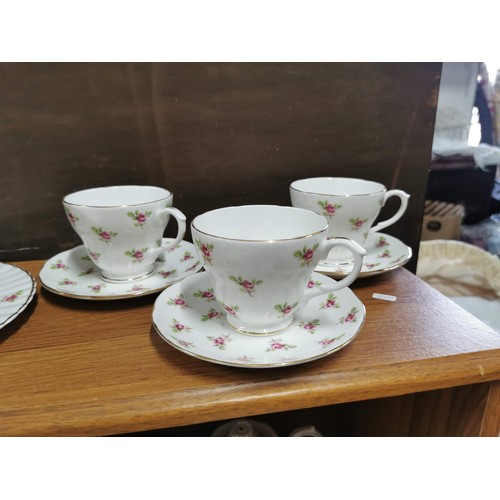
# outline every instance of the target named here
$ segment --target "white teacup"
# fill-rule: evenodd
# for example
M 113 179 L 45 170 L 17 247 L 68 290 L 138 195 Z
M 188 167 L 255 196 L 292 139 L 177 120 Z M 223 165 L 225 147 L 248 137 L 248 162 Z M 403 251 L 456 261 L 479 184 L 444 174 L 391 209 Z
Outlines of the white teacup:
M 369 234 L 382 230 L 399 220 L 407 209 L 409 194 L 399 189 L 387 190 L 383 184 L 368 180 L 354 178 L 334 177 L 324 177 L 320 178 L 309 178 L 293 181 L 290 186 L 290 194 L 292 206 L 311 210 L 326 217 L 329 223 L 327 239 L 341 237 L 348 238 L 363 246 Z M 394 196 L 400 198 L 401 202 L 398 210 L 392 217 L 373 226 L 379 214 L 387 199 Z M 322 265 L 336 265 L 342 263 L 349 263 L 353 257 L 343 249 L 334 249 L 329 255 L 327 260 L 321 262 Z
M 166 189 L 152 186 L 125 186 L 102 187 L 84 190 L 67 195 L 63 200 L 63 205 L 71 225 L 83 241 L 90 259 L 100 270 L 103 279 L 114 282 L 126 282 L 148 277 L 154 270 L 154 264 L 162 252 L 177 245 L 185 235 L 186 225 L 186 217 L 178 210 L 172 207 L 173 194 Z M 171 215 L 177 220 L 178 230 L 175 240 L 167 245 L 162 245 L 162 237 Z
M 325 217 L 304 209 L 272 205 L 250 205 L 222 208 L 207 212 L 196 217 L 191 224 L 193 240 L 210 278 L 216 298 L 226 313 L 226 319 L 230 326 L 242 333 L 261 334 L 273 333 L 287 328 L 293 322 L 293 312 L 315 296 L 338 290 L 351 284 L 359 274 L 365 250 L 355 243 L 347 239 L 326 240 L 328 223 Z M 354 254 L 355 263 L 350 274 L 335 284 L 322 286 L 321 289 L 308 288 L 309 279 L 320 258 L 324 258 L 331 249 L 339 246 L 347 248 Z

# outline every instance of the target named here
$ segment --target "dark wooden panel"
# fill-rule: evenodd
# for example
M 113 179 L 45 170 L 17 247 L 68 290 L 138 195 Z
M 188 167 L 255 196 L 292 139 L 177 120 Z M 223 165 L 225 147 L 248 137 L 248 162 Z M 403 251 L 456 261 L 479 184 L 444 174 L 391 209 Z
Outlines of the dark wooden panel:
M 233 204 L 262 203 L 290 204 L 287 185 L 295 179 L 308 176 L 353 176 L 373 179 L 412 193 L 409 209 L 401 221 L 386 231 L 417 250 L 429 167 L 436 102 L 441 65 L 435 63 L 11 63 L 0 64 L 0 149 L 2 153 L 0 195 L 0 261 L 45 258 L 80 243 L 64 217 L 61 201 L 66 193 L 92 186 L 135 183 L 161 185 L 174 191 L 174 204 L 191 219 L 205 210 Z M 414 270 L 415 257 L 407 266 Z

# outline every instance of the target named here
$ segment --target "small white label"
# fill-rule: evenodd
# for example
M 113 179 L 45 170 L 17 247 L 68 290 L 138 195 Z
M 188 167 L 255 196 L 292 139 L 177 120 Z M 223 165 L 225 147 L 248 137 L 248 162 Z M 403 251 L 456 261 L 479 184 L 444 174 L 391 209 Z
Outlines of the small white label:
M 372 297 L 376 299 L 391 301 L 396 301 L 397 297 L 395 296 L 377 293 L 373 293 Z

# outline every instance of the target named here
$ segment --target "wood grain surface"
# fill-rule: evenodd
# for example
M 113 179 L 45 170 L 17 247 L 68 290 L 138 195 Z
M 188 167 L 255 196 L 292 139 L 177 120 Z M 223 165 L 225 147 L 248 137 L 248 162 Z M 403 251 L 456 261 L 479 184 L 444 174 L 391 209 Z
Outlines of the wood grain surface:
M 412 248 L 417 255 L 428 174 L 441 69 L 440 63 L 86 63 L 0 63 L 0 79 L 2 175 L 0 198 L 3 202 L 0 218 L 0 261 L 43 259 L 81 243 L 65 216 L 61 201 L 66 194 L 89 187 L 123 184 L 150 184 L 164 187 L 174 192 L 174 205 L 186 214 L 189 221 L 206 210 L 237 204 L 290 204 L 289 184 L 298 178 L 317 176 L 345 176 L 371 179 L 412 194 L 405 217 L 386 230 Z M 389 199 L 380 220 L 395 212 L 397 201 Z M 173 236 L 176 224 L 169 224 L 166 236 Z M 413 259 L 405 267 L 414 271 Z
M 329 357 L 293 367 L 257 370 L 220 366 L 187 356 L 164 342 L 152 327 L 151 317 L 155 295 L 120 301 L 94 302 L 61 297 L 39 288 L 36 299 L 17 319 L 0 331 L 0 435 L 110 435 L 158 429 L 247 416 L 380 398 L 491 381 L 500 379 L 500 335 L 406 270 L 401 268 L 389 273 L 356 281 L 351 288 L 366 306 L 367 317 L 360 334 L 351 344 Z M 43 261 L 17 263 L 37 277 Z M 396 302 L 372 299 L 373 292 L 397 296 Z

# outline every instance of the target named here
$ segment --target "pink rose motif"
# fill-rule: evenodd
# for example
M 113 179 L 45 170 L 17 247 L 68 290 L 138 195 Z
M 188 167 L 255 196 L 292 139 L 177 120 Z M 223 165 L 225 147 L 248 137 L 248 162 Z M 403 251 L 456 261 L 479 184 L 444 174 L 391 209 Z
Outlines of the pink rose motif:
M 201 253 L 203 257 L 204 262 L 207 263 L 212 264 L 212 253 L 211 253 L 214 249 L 214 245 L 210 244 L 203 243 L 201 240 L 198 239 L 194 242 Z
M 65 280 L 59 282 L 59 285 L 65 286 L 66 285 L 73 285 L 73 286 L 77 284 L 77 282 L 70 280 L 67 278 L 63 279 Z
M 382 254 L 377 256 L 377 257 L 382 258 L 386 258 L 391 257 L 391 253 L 390 250 L 385 250 Z
M 92 251 L 89 251 L 89 255 L 92 261 L 97 262 L 99 261 L 100 254 L 96 252 Z
M 286 348 L 286 346 L 284 343 L 277 341 L 272 341 L 270 345 L 271 349 L 274 350 L 280 350 Z
M 189 252 L 185 252 L 183 257 L 180 260 L 180 262 L 184 262 L 193 259 L 193 257 L 191 253 Z
M 217 311 L 217 310 L 213 308 L 209 310 L 208 313 L 203 316 L 201 320 L 204 321 L 208 321 L 215 318 L 215 319 L 222 318 L 223 316 L 223 314 L 219 311 Z
M 179 306 L 182 309 L 190 308 L 189 304 L 187 302 L 182 294 L 181 294 L 174 298 L 170 298 L 167 303 L 169 305 Z
M 173 271 L 163 271 L 160 273 L 163 278 L 167 278 L 175 274 L 176 274 L 176 270 L 171 270 Z
M 175 333 L 182 333 L 189 332 L 193 329 L 192 328 L 179 322 L 177 319 L 173 318 L 170 326 L 171 330 Z
M 380 248 L 385 246 L 389 246 L 389 244 L 384 236 L 381 236 L 378 241 L 375 245 L 376 247 Z
M 237 318 L 237 312 L 239 309 L 239 307 L 237 306 L 223 306 L 225 311 L 229 314 Z
M 305 330 L 309 333 L 314 334 L 317 327 L 321 325 L 318 319 L 314 319 L 314 320 L 307 322 L 302 321 L 299 323 L 299 327 L 303 328 Z
M 323 215 L 330 217 L 333 217 L 338 209 L 342 207 L 342 205 L 329 203 L 328 201 L 318 201 L 317 204 L 321 207 L 323 211 Z
M 255 287 L 255 285 L 251 282 L 247 280 L 244 280 L 239 284 L 243 287 L 248 290 L 253 290 Z
M 175 333 L 182 333 L 189 332 L 193 329 L 192 328 L 179 322 L 177 319 L 173 318 L 170 326 L 171 330 Z
M 72 213 L 71 211 L 67 210 L 66 211 L 67 215 L 71 224 L 74 225 L 79 221 L 79 218 Z
M 199 298 L 204 299 L 208 302 L 213 301 L 215 301 L 215 296 L 213 290 L 214 289 L 209 289 L 205 290 L 199 290 L 193 294 L 193 296 Z
M 65 265 L 63 261 L 60 259 L 49 267 L 52 269 L 61 270 L 65 270 L 69 269 L 67 265 Z
M 251 280 L 244 279 L 240 276 L 237 277 L 233 276 L 229 276 L 229 279 L 239 285 L 241 292 L 247 293 L 252 297 L 256 290 L 256 286 L 260 285 L 264 282 L 261 280 Z
M 319 246 L 319 242 L 311 247 L 313 248 L 307 248 L 305 245 L 302 250 L 299 250 L 295 251 L 293 255 L 298 258 L 302 260 L 301 265 L 301 267 L 308 266 L 309 266 L 313 259 L 315 255 L 315 253 Z
M 102 227 L 92 227 L 91 229 L 97 234 L 100 239 L 106 243 L 109 243 L 112 239 L 113 238 L 117 236 L 117 233 L 110 231 L 103 230 Z
M 133 249 L 128 251 L 126 251 L 123 253 L 132 259 L 134 263 L 138 263 L 142 261 L 142 260 L 145 256 L 145 254 L 148 250 L 148 248 L 147 247 L 140 250 Z
M 314 256 L 314 251 L 312 249 L 308 249 L 304 255 L 303 259 L 307 262 L 311 261 Z
M 269 346 L 266 350 L 266 352 L 273 351 L 277 351 L 286 350 L 297 347 L 296 345 L 288 344 L 284 343 L 281 339 L 274 339 L 269 341 Z
M 321 282 L 312 280 L 310 280 L 307 285 L 307 288 L 312 288 L 321 286 Z
M 139 223 L 143 223 L 145 222 L 147 218 L 145 214 L 141 212 L 136 217 L 137 222 Z
M 128 212 L 127 215 L 129 217 L 134 221 L 134 226 L 137 227 L 143 228 L 147 221 L 147 218 L 151 216 L 153 212 L 147 211 L 149 212 L 140 212 L 137 210 L 134 212 Z
M 286 302 L 283 304 L 275 304 L 274 309 L 279 312 L 279 317 L 285 318 L 288 315 L 298 306 L 298 302 L 293 303 L 295 304 L 290 305 Z
M 207 337 L 212 343 L 214 347 L 215 347 L 221 350 L 225 350 L 226 346 L 226 343 L 230 342 L 231 340 L 230 336 L 226 335 L 223 335 L 225 336 L 215 337 L 211 336 Z
M 344 317 L 340 318 L 340 323 L 348 323 L 353 322 L 353 323 L 357 321 L 357 316 L 358 309 L 355 307 L 353 307 L 348 314 Z
M 366 223 L 368 219 L 360 219 L 359 217 L 357 218 L 353 218 L 349 219 L 349 221 L 351 225 L 351 229 L 355 231 L 359 231 L 364 224 Z
M 327 299 L 325 302 L 321 303 L 320 308 L 321 309 L 339 308 L 339 306 L 337 302 L 337 298 L 333 293 L 329 293 L 331 294 L 328 294 Z
M 8 296 L 3 299 L 2 301 L 5 302 L 13 302 L 17 299 L 17 295 L 15 294 Z
M 188 348 L 194 345 L 192 342 L 189 342 L 184 340 L 180 340 L 176 339 L 179 344 L 180 345 L 184 347 Z

